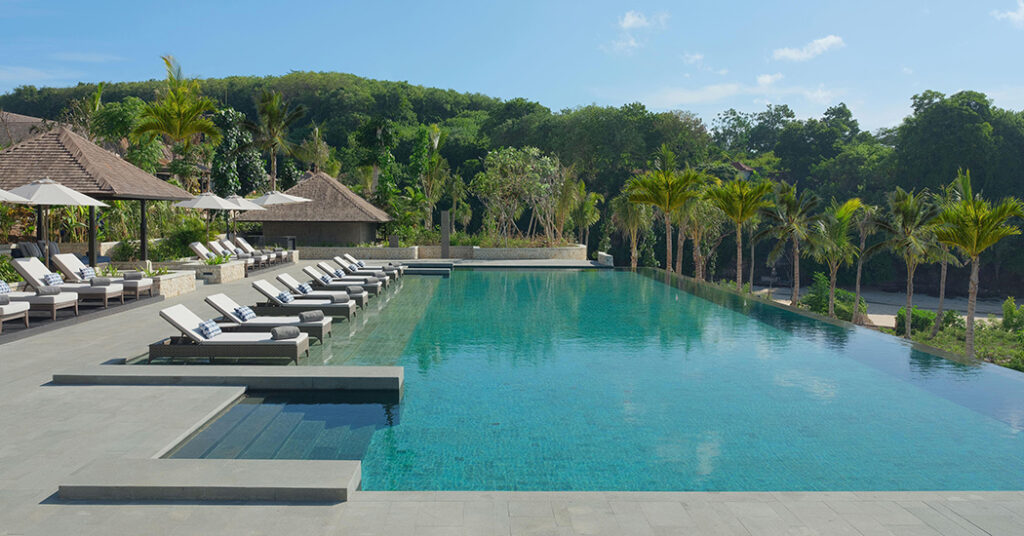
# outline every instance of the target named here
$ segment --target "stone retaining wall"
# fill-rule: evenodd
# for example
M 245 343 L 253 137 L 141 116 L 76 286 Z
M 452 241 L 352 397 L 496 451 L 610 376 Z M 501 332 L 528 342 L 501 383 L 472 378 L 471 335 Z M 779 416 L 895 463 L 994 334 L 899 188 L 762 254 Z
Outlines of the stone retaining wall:
M 299 250 L 302 257 L 308 259 L 329 259 L 346 253 L 360 259 L 414 260 L 418 258 L 418 250 L 417 246 L 396 248 L 388 247 L 329 247 L 299 246 Z
M 441 246 L 435 245 L 417 246 L 418 250 L 418 259 L 436 259 L 441 258 Z M 449 250 L 449 254 L 451 258 L 469 259 L 473 257 L 474 246 L 450 246 Z
M 196 288 L 196 275 L 194 271 L 176 271 L 171 273 L 154 277 L 154 294 L 166 297 L 173 297 L 194 291 Z
M 474 247 L 472 258 L 480 260 L 515 260 L 548 259 L 579 260 L 586 261 L 586 246 L 580 244 L 575 246 L 542 248 L 486 248 Z

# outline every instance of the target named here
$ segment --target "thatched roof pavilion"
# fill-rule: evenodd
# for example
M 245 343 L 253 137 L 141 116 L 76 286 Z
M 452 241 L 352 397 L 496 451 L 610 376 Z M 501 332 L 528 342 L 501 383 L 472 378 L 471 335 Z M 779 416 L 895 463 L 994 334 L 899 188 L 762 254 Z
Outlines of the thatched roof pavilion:
M 377 226 L 391 220 L 387 213 L 371 204 L 334 178 L 322 172 L 304 174 L 300 182 L 284 193 L 310 199 L 310 202 L 267 206 L 265 211 L 252 211 L 238 217 L 239 221 L 263 222 L 265 238 L 275 238 L 287 236 L 294 236 L 298 245 L 340 245 L 370 242 L 375 239 Z
M 180 200 L 192 198 L 191 194 L 146 172 L 75 133 L 67 127 L 61 126 L 0 151 L 0 189 L 11 189 L 47 177 L 67 187 L 94 198 L 102 199 L 138 200 L 142 203 L 141 242 L 140 246 L 143 259 L 146 255 L 146 236 L 145 201 L 150 200 Z M 95 210 L 90 208 L 90 260 L 95 264 Z

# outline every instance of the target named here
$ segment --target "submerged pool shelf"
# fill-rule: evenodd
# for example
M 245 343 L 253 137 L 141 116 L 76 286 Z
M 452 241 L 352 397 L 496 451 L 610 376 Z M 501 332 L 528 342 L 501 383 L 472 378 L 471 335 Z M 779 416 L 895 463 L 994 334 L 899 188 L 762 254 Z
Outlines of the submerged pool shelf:
M 349 333 L 316 350 L 306 365 L 384 365 L 405 367 L 404 397 L 400 404 L 357 404 L 252 398 L 209 425 L 218 435 L 181 448 L 175 456 L 238 458 L 361 459 L 363 490 L 774 490 L 1010 490 L 1024 486 L 1024 375 L 991 365 L 956 363 L 890 336 L 848 324 L 827 322 L 785 308 L 650 269 L 634 272 L 615 270 L 553 271 L 454 270 L 449 279 L 408 277 L 386 306 L 348 327 Z

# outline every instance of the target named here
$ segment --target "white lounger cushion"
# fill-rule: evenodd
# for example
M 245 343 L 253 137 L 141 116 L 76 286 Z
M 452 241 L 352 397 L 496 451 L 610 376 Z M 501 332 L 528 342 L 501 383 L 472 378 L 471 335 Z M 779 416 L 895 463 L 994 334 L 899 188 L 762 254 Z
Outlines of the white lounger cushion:
M 0 305 L 0 316 L 4 317 L 24 312 L 29 310 L 30 304 L 24 301 L 13 301 L 5 305 Z
M 62 305 L 72 303 L 79 299 L 77 293 L 70 291 L 64 291 L 56 295 L 38 296 L 33 292 L 11 292 L 8 295 L 12 301 L 23 302 L 30 304 L 53 305 Z

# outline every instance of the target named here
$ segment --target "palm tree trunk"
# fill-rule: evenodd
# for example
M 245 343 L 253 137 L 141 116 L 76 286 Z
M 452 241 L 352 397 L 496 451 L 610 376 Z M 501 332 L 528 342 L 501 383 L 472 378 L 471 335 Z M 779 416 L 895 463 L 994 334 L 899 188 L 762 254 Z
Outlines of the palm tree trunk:
M 916 265 L 911 263 L 907 263 L 907 275 L 906 294 L 905 317 L 904 325 L 905 329 L 904 338 L 911 339 L 912 333 L 912 306 L 913 284 L 914 273 L 916 269 Z
M 750 291 L 753 292 L 754 290 L 754 269 L 755 247 L 755 243 L 753 239 L 753 229 L 750 237 L 748 237 L 750 243 L 749 268 L 749 283 Z
M 866 236 L 862 234 L 860 242 L 860 246 L 857 265 L 855 285 L 855 296 L 851 321 L 855 324 L 861 324 L 860 311 L 859 309 L 861 292 L 861 282 L 863 262 L 863 254 L 866 243 Z
M 944 306 L 944 299 L 945 289 L 948 267 L 948 261 L 944 259 L 940 265 L 940 278 L 939 299 L 936 317 L 929 338 L 933 338 L 937 335 L 943 324 Z M 944 246 L 942 247 L 944 256 L 948 251 L 948 247 Z
M 828 315 L 831 318 L 836 318 L 835 311 L 835 294 L 838 265 L 830 266 L 830 288 L 829 292 Z
M 971 272 L 969 286 L 968 307 L 966 324 L 965 345 L 965 355 L 969 358 L 974 358 L 974 325 L 976 301 L 979 283 L 979 276 L 980 258 L 976 256 L 971 258 Z
M 672 260 L 672 228 L 669 214 L 666 211 L 665 216 L 665 226 L 666 230 L 665 234 L 666 244 L 666 271 L 671 272 L 673 271 Z
M 800 274 L 799 267 L 800 252 L 799 251 L 799 243 L 795 235 L 792 239 L 793 267 L 793 284 L 791 298 L 791 305 L 796 305 L 799 301 Z
M 736 224 L 736 292 L 742 292 L 742 224 L 738 222 Z
M 276 182 L 277 166 L 276 155 L 274 151 L 271 151 L 270 156 L 270 191 L 276 191 Z
M 704 281 L 703 270 L 703 264 L 701 248 L 701 236 L 699 233 L 691 237 L 692 244 L 692 255 L 694 266 L 694 278 L 700 281 Z
M 638 251 L 638 229 L 630 229 L 630 250 L 631 258 L 630 265 L 632 270 L 636 270 L 638 261 L 637 255 Z
M 677 231 L 677 243 L 675 263 L 675 270 L 677 273 L 682 274 L 683 250 L 685 242 L 685 229 L 684 225 L 680 224 Z

